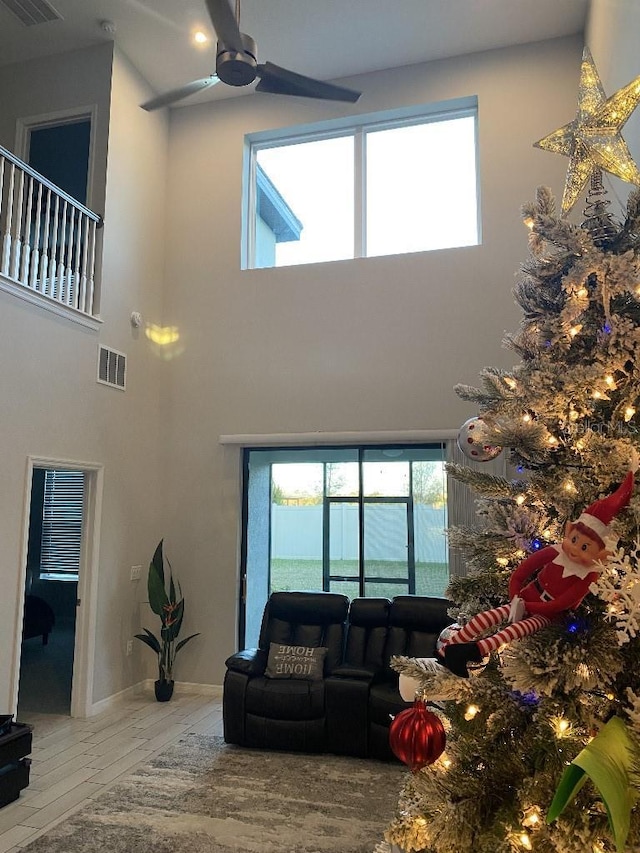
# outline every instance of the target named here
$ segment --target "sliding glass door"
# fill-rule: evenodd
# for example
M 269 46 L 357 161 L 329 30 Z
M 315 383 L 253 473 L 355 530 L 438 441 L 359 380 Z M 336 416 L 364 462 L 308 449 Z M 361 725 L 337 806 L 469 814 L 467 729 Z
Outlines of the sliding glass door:
M 245 508 L 242 604 L 245 644 L 255 642 L 265 601 L 273 590 L 319 590 L 339 592 L 348 596 L 391 597 L 401 594 L 443 595 L 449 579 L 448 555 L 445 532 L 448 524 L 446 503 L 445 450 L 443 444 L 418 446 L 253 449 L 245 451 Z

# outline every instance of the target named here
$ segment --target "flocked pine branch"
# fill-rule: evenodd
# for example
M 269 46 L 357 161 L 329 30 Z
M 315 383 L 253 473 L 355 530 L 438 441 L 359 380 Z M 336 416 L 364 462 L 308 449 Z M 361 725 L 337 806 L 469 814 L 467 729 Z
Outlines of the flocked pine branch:
M 495 498 L 515 498 L 525 485 L 523 481 L 515 480 L 508 480 L 502 477 L 473 469 L 467 466 L 455 463 L 446 463 L 446 471 L 458 481 L 472 487 L 474 492 L 482 497 Z

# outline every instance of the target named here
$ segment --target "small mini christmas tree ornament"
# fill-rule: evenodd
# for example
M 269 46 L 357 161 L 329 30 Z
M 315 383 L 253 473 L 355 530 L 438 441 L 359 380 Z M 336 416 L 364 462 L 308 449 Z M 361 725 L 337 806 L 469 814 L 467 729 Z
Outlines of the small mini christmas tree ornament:
M 469 459 L 481 462 L 493 460 L 502 452 L 503 447 L 491 445 L 487 438 L 490 432 L 488 425 L 481 417 L 472 417 L 463 424 L 459 431 L 457 442 L 462 453 Z
M 428 709 L 424 700 L 416 699 L 412 707 L 401 712 L 395 716 L 391 724 L 389 734 L 389 743 L 394 754 L 414 772 L 434 763 L 442 754 L 445 748 L 446 738 L 444 726 L 440 718 Z

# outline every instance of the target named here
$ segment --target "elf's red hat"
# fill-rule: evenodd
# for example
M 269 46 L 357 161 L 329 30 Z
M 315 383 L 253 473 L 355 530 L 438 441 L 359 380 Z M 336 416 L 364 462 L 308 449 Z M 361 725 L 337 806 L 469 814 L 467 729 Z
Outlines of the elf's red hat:
M 629 471 L 624 480 L 617 490 L 607 497 L 596 501 L 583 511 L 576 523 L 581 523 L 597 534 L 603 542 L 609 531 L 608 525 L 617 514 L 629 503 L 634 487 L 634 471 Z

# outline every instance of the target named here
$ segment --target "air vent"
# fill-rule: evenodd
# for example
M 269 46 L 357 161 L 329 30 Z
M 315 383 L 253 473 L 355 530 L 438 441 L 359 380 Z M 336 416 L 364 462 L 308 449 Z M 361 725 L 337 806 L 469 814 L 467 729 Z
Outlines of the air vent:
M 0 0 L 0 5 L 2 5 L 18 18 L 25 26 L 31 26 L 56 20 L 62 20 L 62 16 L 45 0 Z
M 126 382 L 126 358 L 125 354 L 119 352 L 100 345 L 99 351 L 98 368 L 98 382 L 124 391 Z

